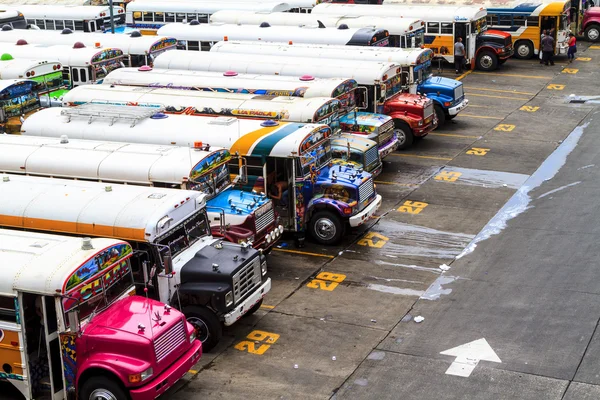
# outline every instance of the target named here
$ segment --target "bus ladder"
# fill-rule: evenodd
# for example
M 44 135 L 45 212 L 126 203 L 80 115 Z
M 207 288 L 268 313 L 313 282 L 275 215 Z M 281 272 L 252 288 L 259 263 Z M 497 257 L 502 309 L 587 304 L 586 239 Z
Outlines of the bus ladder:
M 114 124 L 116 120 L 124 120 L 132 122 L 130 127 L 134 127 L 138 121 L 151 117 L 164 111 L 164 107 L 129 106 L 121 105 L 99 104 L 87 103 L 78 106 L 65 108 L 61 111 L 61 115 L 66 116 L 69 123 L 73 117 L 88 118 L 88 124 L 91 124 L 94 119 L 106 119 L 110 120 L 110 127 Z

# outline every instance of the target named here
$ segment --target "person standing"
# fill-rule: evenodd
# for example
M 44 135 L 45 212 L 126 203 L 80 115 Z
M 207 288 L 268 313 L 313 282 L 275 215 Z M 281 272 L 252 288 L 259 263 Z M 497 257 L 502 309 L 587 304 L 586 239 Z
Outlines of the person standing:
M 554 53 L 554 39 L 550 34 L 546 35 L 542 41 L 542 46 L 544 65 L 548 66 L 550 62 L 550 65 L 554 65 L 553 57 Z
M 572 63 L 575 57 L 575 53 L 577 52 L 576 43 L 576 39 L 575 35 L 571 32 L 569 33 L 568 50 L 568 55 L 569 63 Z
M 543 55 L 542 45 L 544 37 L 547 35 L 547 31 L 543 29 L 540 39 L 539 56 L 540 64 L 543 64 L 544 60 Z
M 458 37 L 457 41 L 454 45 L 454 58 L 455 62 L 456 74 L 461 74 L 463 71 L 463 66 L 465 58 L 465 48 L 462 42 L 462 38 Z

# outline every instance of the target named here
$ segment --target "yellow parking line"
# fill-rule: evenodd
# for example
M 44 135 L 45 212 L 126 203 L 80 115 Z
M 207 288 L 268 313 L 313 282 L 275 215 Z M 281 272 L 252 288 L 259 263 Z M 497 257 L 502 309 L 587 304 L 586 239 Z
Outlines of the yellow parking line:
M 276 251 L 289 253 L 305 255 L 328 258 L 332 259 L 335 257 L 333 256 L 324 254 L 307 252 L 295 250 L 292 250 L 275 248 L 272 250 Z
M 408 187 L 416 187 L 420 185 L 416 184 L 408 184 L 393 182 L 387 181 L 383 181 L 375 180 L 377 181 L 373 181 L 377 184 L 381 184 L 392 185 Z
M 262 304 L 260 307 L 260 308 L 269 309 L 273 309 L 276 307 L 274 306 Z
M 472 73 L 472 70 L 470 70 L 468 71 L 456 78 L 456 80 L 461 80 L 465 77 L 471 73 Z
M 190 370 L 187 372 L 194 375 L 198 374 L 198 371 L 196 370 Z
M 542 76 L 530 75 L 510 74 L 499 73 L 485 72 L 475 72 L 475 74 L 490 75 L 498 76 L 513 77 L 529 78 L 534 79 L 552 79 L 552 76 Z
M 449 161 L 453 159 L 451 158 L 442 157 L 428 156 L 424 156 L 407 154 L 389 153 L 392 155 L 402 157 L 412 158 L 416 158 L 431 159 L 438 160 Z
M 524 92 L 520 92 L 508 90 L 490 89 L 484 88 L 480 88 L 468 86 L 464 85 L 465 89 L 473 90 L 486 91 L 502 93 L 522 94 L 525 95 L 531 95 L 535 96 L 536 94 L 537 93 Z
M 475 96 L 478 97 L 482 97 L 493 98 L 504 99 L 517 100 L 528 101 L 531 99 L 529 98 L 514 97 L 504 96 L 490 95 L 482 94 L 478 94 L 470 92 L 468 94 L 467 92 L 467 97 Z
M 466 117 L 474 118 L 489 119 L 502 120 L 505 118 L 486 116 L 482 116 L 460 113 L 459 116 Z
M 466 138 L 471 138 L 476 139 L 480 137 L 478 136 L 464 135 L 456 134 L 438 133 L 429 133 L 430 136 L 440 136 L 447 137 Z

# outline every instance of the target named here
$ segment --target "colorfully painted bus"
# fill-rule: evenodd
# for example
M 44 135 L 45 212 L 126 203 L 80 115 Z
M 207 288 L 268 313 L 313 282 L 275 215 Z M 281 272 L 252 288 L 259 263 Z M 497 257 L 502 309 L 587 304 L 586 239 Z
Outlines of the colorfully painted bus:
M 127 66 L 137 67 L 145 65 L 152 65 L 154 58 L 165 51 L 175 49 L 177 41 L 173 38 L 165 37 L 151 37 L 143 36 L 138 32 L 133 32 L 129 34 L 121 34 L 117 35 L 98 33 L 90 33 L 74 32 L 68 28 L 62 31 L 16 30 L 0 29 L 0 42 L 15 43 L 21 39 L 25 40 L 28 44 L 45 45 L 63 45 L 72 46 L 76 43 L 82 43 L 87 47 L 95 47 L 99 46 L 119 49 L 123 51 L 124 57 L 122 61 Z
M 421 93 L 434 100 L 434 106 L 439 125 L 443 124 L 446 119 L 452 119 L 468 105 L 468 100 L 464 98 L 463 84 L 459 81 L 443 77 L 433 77 L 431 65 L 433 54 L 431 50 L 425 49 L 377 48 L 372 47 L 361 49 L 354 48 L 350 49 L 346 46 L 340 46 L 309 44 L 284 44 L 273 42 L 219 42 L 212 51 L 229 53 L 299 57 L 303 59 L 317 59 L 328 58 L 348 60 L 358 60 L 382 62 L 394 62 L 402 67 L 402 84 L 409 93 Z
M 340 100 L 340 109 L 338 113 L 343 131 L 351 133 L 356 123 L 360 131 L 377 130 L 380 134 L 375 138 L 385 143 L 389 140 L 385 137 L 392 134 L 391 118 L 378 115 L 371 118 L 369 113 L 356 110 L 356 98 L 357 82 L 351 79 L 331 78 L 320 79 L 308 76 L 299 77 L 262 75 L 227 73 L 181 70 L 140 68 L 121 68 L 110 73 L 102 84 L 166 88 L 231 93 L 246 93 L 270 96 L 289 96 L 309 98 L 318 97 L 330 97 Z M 382 168 L 380 157 L 377 153 L 377 142 L 357 135 L 344 134 L 332 136 L 332 149 L 344 155 L 342 159 L 351 159 L 359 167 L 364 167 L 366 171 L 376 176 Z M 390 124 L 388 132 L 382 131 L 380 125 Z M 346 154 L 348 141 L 351 143 L 350 155 Z
M 101 32 L 105 29 L 110 29 L 110 10 L 108 6 L 82 6 L 41 4 L 39 5 L 27 5 L 3 6 L 7 9 L 17 10 L 24 14 L 28 25 L 43 30 L 62 30 L 66 28 L 76 31 L 87 32 Z M 122 7 L 114 6 L 113 11 L 115 26 L 122 26 L 125 22 L 125 12 Z
M 211 22 L 218 23 L 245 25 L 258 25 L 265 23 L 275 26 L 294 26 L 338 28 L 344 25 L 350 28 L 377 28 L 387 30 L 389 34 L 390 47 L 413 48 L 421 47 L 424 42 L 424 21 L 412 18 L 378 17 L 356 17 L 320 16 L 308 14 L 300 14 L 287 12 L 265 13 L 258 12 L 252 13 L 233 10 L 215 12 L 211 17 Z M 278 41 L 285 41 L 284 37 Z
M 411 146 L 415 137 L 424 137 L 437 126 L 437 120 L 434 116 L 433 102 L 422 96 L 402 92 L 402 69 L 398 64 L 390 62 L 377 62 L 356 60 L 324 59 L 313 59 L 297 57 L 285 57 L 254 54 L 244 54 L 219 52 L 220 46 L 216 46 L 209 52 L 170 52 L 160 55 L 155 61 L 155 67 L 160 68 L 198 70 L 222 72 L 230 70 L 242 73 L 251 73 L 269 75 L 300 76 L 307 75 L 320 78 L 339 77 L 342 73 L 345 77 L 354 79 L 362 89 L 357 92 L 357 103 L 360 108 L 375 114 L 384 114 L 393 118 L 394 132 L 393 139 L 398 140 L 398 148 L 406 148 Z
M 23 174 L 36 176 L 79 179 L 136 185 L 197 190 L 207 194 L 207 210 L 211 225 L 211 231 L 214 237 L 221 237 L 233 243 L 250 243 L 257 249 L 270 250 L 283 232 L 283 226 L 277 226 L 272 202 L 265 198 L 257 201 L 252 193 L 241 191 L 233 188 L 228 167 L 231 157 L 226 149 L 196 143 L 196 147 L 166 146 L 71 139 L 66 136 L 59 138 L 45 138 L 17 135 L 0 135 L 0 154 L 5 154 L 0 161 L 0 172 Z M 71 117 L 71 126 L 78 124 L 87 124 L 88 118 L 140 118 L 139 109 L 121 111 L 119 106 L 107 106 L 89 105 L 76 109 L 62 110 L 61 115 L 69 116 L 78 111 L 77 115 Z M 40 115 L 28 125 L 44 122 L 44 116 Z M 230 198 L 237 205 L 235 209 L 231 209 Z
M 167 24 L 172 23 L 180 23 L 194 21 L 198 21 L 201 23 L 208 23 L 210 16 L 217 11 L 222 10 L 232 9 L 244 11 L 258 11 L 267 12 L 286 11 L 291 8 L 286 2 L 222 2 L 178 1 L 136 0 L 127 4 L 126 21 L 128 27 L 139 30 L 143 34 L 154 35 L 158 29 Z
M 342 132 L 353 119 L 353 115 L 340 118 L 339 112 L 342 107 L 339 100 L 327 97 L 302 98 L 298 97 L 271 96 L 237 93 L 220 93 L 158 88 L 146 88 L 131 86 L 101 85 L 86 85 L 63 97 L 63 105 L 68 106 L 84 104 L 90 102 L 124 105 L 138 105 L 165 106 L 165 113 L 212 116 L 229 116 L 237 118 L 272 119 L 308 123 L 323 123 L 329 125 L 335 133 Z M 393 136 L 391 122 L 386 116 L 366 115 L 363 121 L 359 120 L 351 133 L 376 141 L 380 155 L 386 156 L 397 147 L 397 139 Z
M 44 87 L 41 83 L 28 79 L 2 79 L 0 82 L 0 125 L 4 132 L 13 133 L 18 133 L 21 126 L 21 119 L 28 116 L 40 109 L 39 91 Z
M 122 240 L 103 238 L 83 238 L 4 229 L 0 229 L 0 357 L 3 367 L 0 377 L 2 381 L 11 385 L 26 399 L 40 398 L 63 399 L 73 398 L 90 399 L 101 393 L 108 399 L 145 399 L 162 394 L 176 382 L 199 360 L 202 353 L 201 343 L 196 339 L 193 326 L 187 322 L 181 313 L 160 302 L 135 295 L 131 261 L 134 249 Z M 2 190 L 11 184 L 12 175 L 1 175 Z M 10 399 L 10 388 L 3 387 L 3 395 Z
M 200 51 L 208 51 L 215 43 L 225 40 L 240 40 L 254 41 L 258 40 L 271 41 L 291 41 L 297 43 L 311 43 L 334 44 L 356 46 L 389 46 L 389 32 L 383 29 L 369 28 L 350 28 L 342 26 L 338 28 L 321 28 L 305 26 L 270 26 L 267 22 L 259 25 L 246 25 L 224 24 L 219 23 L 201 24 L 196 21 L 190 23 L 178 23 L 168 24 L 158 30 L 157 35 L 174 37 L 178 40 L 180 49 Z
M 313 9 L 313 14 L 319 15 L 391 17 L 416 18 L 424 20 L 426 24 L 425 41 L 425 47 L 431 49 L 437 59 L 454 63 L 454 44 L 460 36 L 465 46 L 466 54 L 465 61 L 473 67 L 477 67 L 483 70 L 491 71 L 511 57 L 514 51 L 510 34 L 499 31 L 487 31 L 485 8 L 480 6 L 438 5 L 431 7 L 416 4 L 408 5 L 386 1 L 384 5 L 376 7 L 360 5 L 328 4 L 319 4 Z
M 64 92 L 66 88 L 63 83 L 62 70 L 61 64 L 57 61 L 43 61 L 27 59 L 15 59 L 9 54 L 4 53 L 0 57 L 0 79 L 28 79 L 40 83 L 37 91 L 38 95 L 42 97 L 42 103 L 44 103 L 44 95 L 60 97 Z
M 124 54 L 119 48 L 93 47 L 87 47 L 78 41 L 73 46 L 59 45 L 44 45 L 28 44 L 26 40 L 21 39 L 16 44 L 0 43 L 0 53 L 5 54 L 10 54 L 12 57 L 20 59 L 46 59 L 59 61 L 62 66 L 63 81 L 67 87 L 76 87 L 80 85 L 87 85 L 99 82 L 112 70 L 123 66 Z
M 132 246 L 131 267 L 137 289 L 147 289 L 147 296 L 161 301 L 181 310 L 195 329 L 206 352 L 217 344 L 222 334 L 221 322 L 231 326 L 244 315 L 257 310 L 265 294 L 270 290 L 271 280 L 267 277 L 266 257 L 249 245 L 232 244 L 212 237 L 205 205 L 205 195 L 198 191 L 136 186 L 18 175 L 9 175 L 0 182 L 0 226 L 4 227 L 85 236 L 114 238 L 128 242 Z M 159 381 L 149 387 L 142 400 L 156 397 L 156 384 L 163 384 Z M 157 354 L 160 367 L 166 365 L 160 362 L 168 359 L 162 351 Z
M 147 118 L 139 121 L 132 127 L 129 122 L 94 120 L 88 124 L 88 119 L 83 119 L 78 123 L 69 122 L 53 108 L 44 110 L 26 121 L 21 133 L 29 135 L 59 137 L 64 134 L 74 138 L 142 143 L 183 145 L 197 141 L 227 148 L 231 154 L 237 154 L 246 160 L 246 166 L 241 169 L 237 163 L 230 165 L 234 174 L 247 176 L 246 188 L 264 193 L 274 200 L 284 228 L 288 231 L 303 235 L 308 231 L 315 240 L 322 244 L 330 245 L 339 242 L 343 236 L 346 225 L 357 227 L 368 221 L 381 205 L 381 196 L 376 193 L 372 177 L 369 173 L 347 164 L 333 164 L 329 139 L 332 132 L 327 125 L 277 122 L 272 120 L 240 120 L 224 117 L 218 118 L 196 117 L 185 115 L 170 115 L 166 118 Z

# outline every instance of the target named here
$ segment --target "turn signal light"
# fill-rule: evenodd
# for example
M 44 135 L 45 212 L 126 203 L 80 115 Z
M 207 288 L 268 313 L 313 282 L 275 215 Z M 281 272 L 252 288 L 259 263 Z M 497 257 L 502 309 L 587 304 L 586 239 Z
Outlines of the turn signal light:
M 139 374 L 135 374 L 129 375 L 129 377 L 128 379 L 130 383 L 138 383 L 142 381 L 141 373 L 137 373 Z

